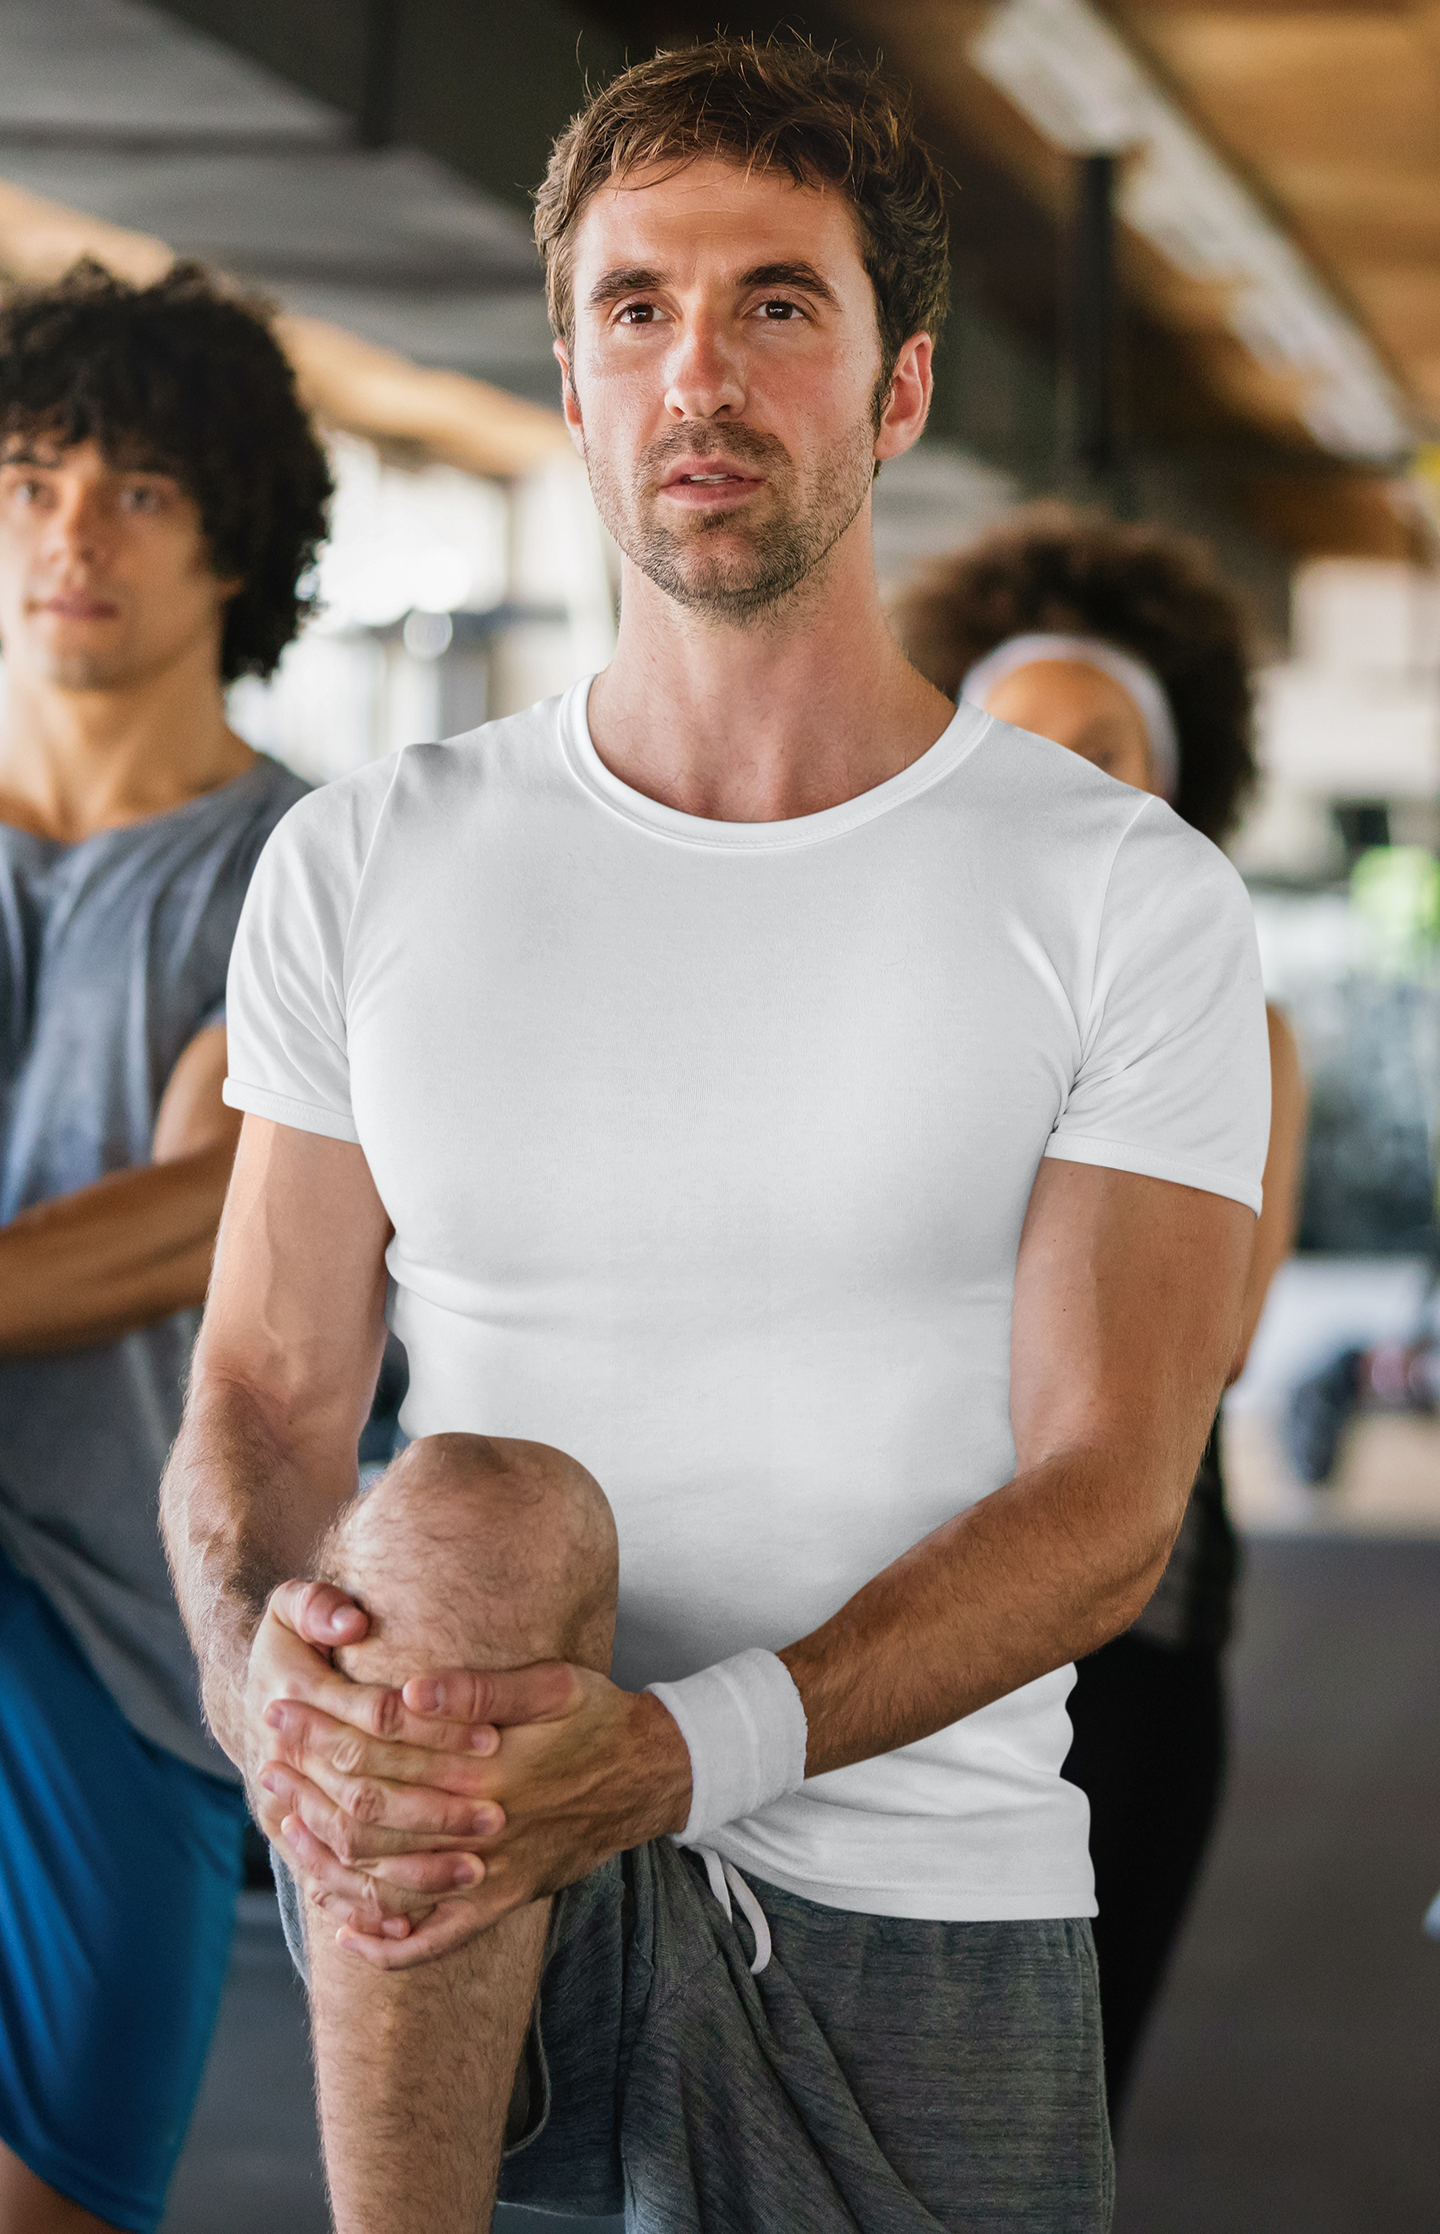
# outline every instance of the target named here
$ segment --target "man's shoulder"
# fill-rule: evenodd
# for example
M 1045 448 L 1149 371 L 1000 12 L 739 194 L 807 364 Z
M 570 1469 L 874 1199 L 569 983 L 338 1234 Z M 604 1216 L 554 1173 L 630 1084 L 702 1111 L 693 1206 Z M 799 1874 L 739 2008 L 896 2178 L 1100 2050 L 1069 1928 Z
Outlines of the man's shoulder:
M 373 874 L 409 885 L 417 874 L 444 879 L 445 864 L 472 858 L 477 821 L 500 795 L 533 797 L 559 767 L 557 701 L 549 701 L 440 742 L 417 742 L 303 792 L 277 819 L 265 849 L 265 881 L 276 888 L 295 884 L 350 906 Z
M 1009 841 L 1052 874 L 1055 869 L 1109 880 L 1122 857 L 1141 879 L 1200 878 L 1220 888 L 1244 890 L 1237 873 L 1218 847 L 1179 817 L 1165 801 L 1116 780 L 1077 753 L 1042 737 L 993 719 L 973 760 L 972 805 L 988 826 L 986 840 Z
M 1048 739 L 989 717 L 973 751 L 956 771 L 955 803 L 978 843 L 1003 873 L 1038 878 L 1046 888 L 1104 878 L 1135 825 L 1162 804 L 1111 777 L 1083 757 Z M 1186 831 L 1176 817 L 1168 816 L 1178 831 Z
M 465 800 L 500 787 L 521 791 L 542 785 L 558 766 L 559 712 L 564 700 L 549 700 L 440 741 L 412 743 L 383 758 L 337 777 L 297 801 L 285 819 L 310 836 L 375 829 L 383 822 L 422 829 L 449 820 Z

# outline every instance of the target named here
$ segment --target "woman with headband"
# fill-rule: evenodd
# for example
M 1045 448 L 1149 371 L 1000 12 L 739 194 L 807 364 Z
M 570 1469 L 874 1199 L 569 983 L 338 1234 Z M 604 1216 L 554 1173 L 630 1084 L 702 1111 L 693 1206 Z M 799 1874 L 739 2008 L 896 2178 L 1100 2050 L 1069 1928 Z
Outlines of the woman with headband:
M 1243 611 L 1196 544 L 1153 527 L 1131 527 L 1053 505 L 1032 509 L 932 567 L 895 601 L 891 614 L 912 661 L 945 692 L 1079 753 L 1120 781 L 1162 797 L 1216 843 L 1226 835 L 1255 776 Z M 1213 1432 L 1171 1560 L 1150 1605 L 1133 1628 L 1081 1663 L 1069 1707 L 1076 1738 L 1064 1774 L 1088 1793 L 1099 1915 L 1095 1922 L 1111 2117 L 1117 2128 L 1137 2048 L 1213 1827 L 1224 1773 L 1225 1719 L 1221 1656 L 1231 1625 L 1239 1549 L 1225 1510 L 1218 1438 Z M 1269 1011 L 1273 1090 L 1271 1138 L 1245 1312 L 1231 1376 L 1241 1371 L 1270 1279 L 1292 1244 L 1305 1103 L 1294 1040 L 1282 1015 Z

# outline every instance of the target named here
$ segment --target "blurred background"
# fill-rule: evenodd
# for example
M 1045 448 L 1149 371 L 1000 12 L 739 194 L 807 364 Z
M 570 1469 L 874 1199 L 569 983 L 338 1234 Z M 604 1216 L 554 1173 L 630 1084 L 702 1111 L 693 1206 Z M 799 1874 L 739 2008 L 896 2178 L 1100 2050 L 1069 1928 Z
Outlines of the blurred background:
M 1346 1420 L 1328 1481 L 1307 1481 L 1288 1427 L 1297 1391 L 1350 1351 L 1415 1347 L 1434 1320 L 1440 1032 L 1440 9 L 1424 0 L 859 0 L 787 12 L 785 24 L 884 61 L 905 82 L 953 184 L 955 298 L 928 436 L 877 484 L 877 551 L 889 582 L 1045 493 L 1198 532 L 1249 598 L 1255 622 L 1261 783 L 1232 851 L 1253 892 L 1268 990 L 1295 1024 L 1312 1097 L 1299 1251 L 1281 1273 L 1225 1421 L 1232 1499 L 1249 1558 L 1235 1681 L 1236 1751 L 1223 1827 L 1148 2049 L 1122 2160 L 1121 2234 L 1440 2228 L 1440 1946 L 1420 1926 L 1440 1882 L 1440 1436 L 1432 1400 L 1372 1404 Z M 717 27 L 707 7 L 436 0 L 0 0 L 0 278 L 48 278 L 85 250 L 138 277 L 183 254 L 211 262 L 269 295 L 333 451 L 339 494 L 319 577 L 324 610 L 269 683 L 236 687 L 240 732 L 315 780 L 524 705 L 603 663 L 614 638 L 618 568 L 563 432 L 527 202 L 557 128 L 623 60 Z M 224 2017 L 166 2226 L 175 2234 L 324 2227 L 301 2013 L 265 1890 L 247 1893 Z

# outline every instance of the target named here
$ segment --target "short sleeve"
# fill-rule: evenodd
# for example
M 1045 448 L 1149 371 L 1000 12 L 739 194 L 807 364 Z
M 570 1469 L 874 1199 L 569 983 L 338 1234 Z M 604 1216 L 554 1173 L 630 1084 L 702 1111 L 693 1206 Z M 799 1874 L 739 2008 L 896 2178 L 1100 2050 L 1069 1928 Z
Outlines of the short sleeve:
M 351 1108 L 345 998 L 346 947 L 364 870 L 393 772 L 393 763 L 367 769 L 307 795 L 284 817 L 267 842 L 251 880 L 230 961 L 227 989 L 228 1071 L 223 1097 L 230 1106 L 298 1129 L 352 1142 L 359 1140 Z
M 1263 991 L 1252 911 L 1243 883 L 1223 855 L 1158 802 L 1151 801 L 1129 826 L 1112 865 L 1101 916 L 1079 1067 L 1045 1151 L 1051 1157 L 1127 1170 L 1230 1197 L 1259 1212 L 1270 1116 L 1270 1067 Z

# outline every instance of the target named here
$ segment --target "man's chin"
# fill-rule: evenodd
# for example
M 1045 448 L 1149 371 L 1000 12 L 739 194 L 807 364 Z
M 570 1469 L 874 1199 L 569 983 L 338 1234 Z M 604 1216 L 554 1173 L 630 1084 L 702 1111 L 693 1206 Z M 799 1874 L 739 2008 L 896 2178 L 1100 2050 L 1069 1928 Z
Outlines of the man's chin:
M 747 549 L 743 555 L 722 556 L 715 551 L 676 546 L 668 537 L 662 546 L 652 543 L 632 554 L 637 565 L 659 590 L 682 608 L 700 617 L 731 625 L 758 620 L 788 600 L 811 572 L 810 554 L 802 549 L 763 552 Z
M 53 687 L 64 691 L 89 692 L 115 689 L 123 686 L 130 679 L 121 663 L 91 654 L 65 653 L 51 656 L 40 666 L 44 679 Z

